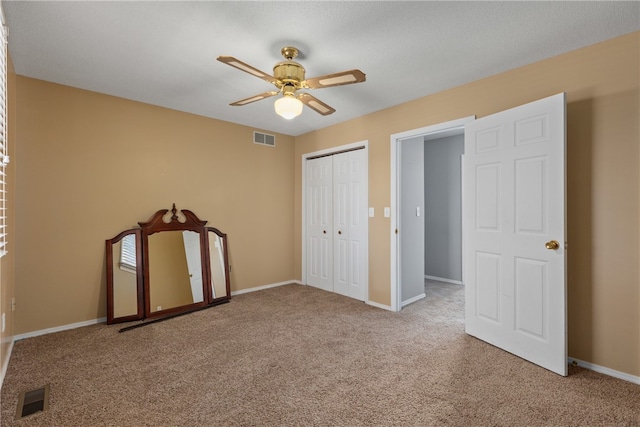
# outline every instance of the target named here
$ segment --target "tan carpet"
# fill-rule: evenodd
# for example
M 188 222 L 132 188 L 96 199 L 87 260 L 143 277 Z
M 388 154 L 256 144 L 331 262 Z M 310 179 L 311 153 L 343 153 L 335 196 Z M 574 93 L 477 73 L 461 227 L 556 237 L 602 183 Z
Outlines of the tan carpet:
M 2 391 L 2 426 L 373 426 L 494 425 L 640 426 L 640 386 L 572 366 L 566 379 L 463 334 L 463 291 L 461 286 L 432 283 L 427 288 L 428 297 L 395 314 L 338 295 L 294 284 L 234 297 L 231 303 L 119 334 L 120 325 L 97 325 L 16 342 Z M 14 422 L 18 393 L 51 383 L 50 410 Z

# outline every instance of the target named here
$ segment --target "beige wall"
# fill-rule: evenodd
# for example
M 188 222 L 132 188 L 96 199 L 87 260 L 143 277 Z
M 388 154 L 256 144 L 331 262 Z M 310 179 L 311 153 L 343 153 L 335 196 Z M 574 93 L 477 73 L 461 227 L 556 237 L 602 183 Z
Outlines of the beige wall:
M 389 138 L 391 134 L 472 115 L 480 117 L 564 91 L 568 97 L 568 124 L 569 354 L 573 357 L 634 375 L 640 375 L 640 243 L 639 57 L 639 33 L 634 33 L 294 138 L 279 134 L 275 150 L 251 144 L 251 128 L 26 78 L 17 77 L 17 156 L 20 161 L 17 176 L 15 292 L 18 304 L 15 333 L 23 333 L 105 316 L 104 241 L 176 201 L 178 208 L 190 209 L 229 235 L 232 289 L 237 290 L 301 277 L 301 157 L 304 153 L 363 140 L 369 140 L 369 202 L 379 214 L 390 202 Z M 390 304 L 390 269 L 389 220 L 378 214 L 369 221 L 369 299 L 384 305 Z M 6 292 L 3 263 L 2 307 Z
M 298 137 L 295 143 L 295 277 L 301 279 L 301 157 L 304 153 L 363 140 L 369 140 L 369 202 L 378 214 L 390 203 L 390 135 L 409 130 L 474 115 L 481 117 L 564 91 L 567 95 L 568 145 L 567 149 L 568 209 L 568 286 L 569 356 L 634 375 L 640 375 L 640 276 L 638 267 L 640 234 L 639 115 L 639 44 L 640 32 L 625 36 L 461 86 Z M 369 299 L 384 305 L 390 305 L 390 220 L 379 214 L 369 220 Z
M 17 81 L 18 154 L 16 230 L 16 334 L 106 317 L 106 297 L 104 241 L 150 217 L 159 209 L 169 209 L 174 201 L 178 209 L 188 209 L 228 235 L 232 291 L 293 279 L 293 137 L 276 134 L 276 148 L 257 145 L 252 142 L 252 128 L 18 76 Z

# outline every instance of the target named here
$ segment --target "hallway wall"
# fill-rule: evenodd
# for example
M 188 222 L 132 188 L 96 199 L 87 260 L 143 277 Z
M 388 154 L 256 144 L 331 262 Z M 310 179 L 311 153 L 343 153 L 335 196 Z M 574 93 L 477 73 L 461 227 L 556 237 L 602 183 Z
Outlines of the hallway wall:
M 464 134 L 424 141 L 424 157 L 425 207 L 424 211 L 425 231 L 425 276 L 462 282 L 462 270 L 461 179 L 461 156 L 464 150 Z

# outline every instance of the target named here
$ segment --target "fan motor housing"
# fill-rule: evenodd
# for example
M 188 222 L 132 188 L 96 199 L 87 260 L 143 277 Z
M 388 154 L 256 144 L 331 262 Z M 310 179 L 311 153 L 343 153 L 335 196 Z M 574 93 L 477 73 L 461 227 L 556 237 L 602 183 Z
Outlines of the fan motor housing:
M 303 66 L 296 62 L 292 61 L 284 61 L 277 64 L 273 67 L 274 77 L 278 80 L 284 83 L 294 84 L 299 89 L 301 82 L 305 80 L 305 70 Z

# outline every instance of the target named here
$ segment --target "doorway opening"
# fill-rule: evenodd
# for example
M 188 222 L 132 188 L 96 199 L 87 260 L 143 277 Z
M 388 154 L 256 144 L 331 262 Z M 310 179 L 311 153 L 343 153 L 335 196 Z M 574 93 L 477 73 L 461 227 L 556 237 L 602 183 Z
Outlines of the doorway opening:
M 561 93 L 474 120 L 470 118 L 394 135 L 391 139 L 391 169 L 393 214 L 391 240 L 392 255 L 391 294 L 394 310 L 400 310 L 404 302 L 404 291 L 412 277 L 405 277 L 404 263 L 412 248 L 404 248 L 407 232 L 407 209 L 401 202 L 406 189 L 402 182 L 405 165 L 403 159 L 404 144 L 412 138 L 464 128 L 465 151 L 462 171 L 462 227 L 463 233 L 462 256 L 465 310 L 464 325 L 466 333 L 561 375 L 567 376 L 566 287 L 566 245 L 559 243 L 566 240 L 565 152 L 566 148 L 566 95 Z M 409 205 L 409 215 L 415 208 Z M 415 207 L 416 217 L 421 210 Z
M 440 282 L 462 285 L 462 165 L 461 160 L 464 153 L 464 135 L 461 129 L 459 133 L 448 136 L 436 136 L 428 135 L 424 137 L 424 181 L 425 263 L 424 267 L 425 279 Z
M 476 118 L 472 116 L 465 118 L 391 135 L 391 310 L 400 311 L 402 307 L 425 297 L 425 280 L 435 280 L 442 282 L 463 283 L 462 271 L 461 188 L 461 151 L 464 145 L 464 125 Z M 435 196 L 447 202 L 436 201 Z

